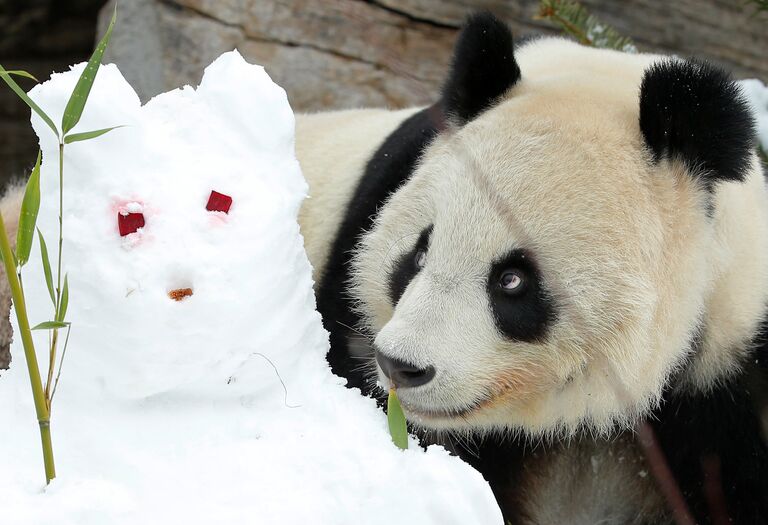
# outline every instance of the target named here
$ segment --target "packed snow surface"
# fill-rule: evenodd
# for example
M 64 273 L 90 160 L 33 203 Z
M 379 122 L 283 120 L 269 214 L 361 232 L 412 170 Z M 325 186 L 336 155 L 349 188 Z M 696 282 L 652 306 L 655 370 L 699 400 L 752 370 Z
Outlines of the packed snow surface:
M 502 523 L 490 489 L 478 473 L 439 447 L 401 451 L 391 443 L 383 412 L 331 374 L 324 358 L 328 342 L 315 307 L 310 270 L 296 218 L 307 188 L 294 153 L 294 118 L 283 90 L 273 83 L 262 68 L 247 64 L 237 52 L 229 52 L 210 64 L 198 89 L 187 87 L 158 96 L 144 106 L 113 64 L 101 68 L 77 132 L 119 125 L 125 126 L 94 140 L 65 146 L 64 266 L 69 275 L 71 338 L 51 418 L 58 478 L 45 489 L 38 429 L 20 339 L 14 338 L 12 369 L 0 376 L 0 521 L 4 524 L 309 524 Z M 44 122 L 32 117 L 43 152 L 40 226 L 55 261 L 58 197 L 57 142 Z M 23 278 L 33 325 L 53 317 L 36 242 Z M 35 88 L 30 94 L 57 123 L 84 64 Z M 144 227 L 122 238 L 118 233 L 118 215 L 144 214 Z M 211 190 L 232 197 L 230 213 L 206 211 Z M 36 346 L 43 371 L 47 368 L 46 333 L 36 332 Z M 173 301 L 168 293 L 187 288 L 193 294 Z
M 760 80 L 753 79 L 739 81 L 742 91 L 749 102 L 754 112 L 759 142 L 762 150 L 768 154 L 768 86 L 764 85 Z

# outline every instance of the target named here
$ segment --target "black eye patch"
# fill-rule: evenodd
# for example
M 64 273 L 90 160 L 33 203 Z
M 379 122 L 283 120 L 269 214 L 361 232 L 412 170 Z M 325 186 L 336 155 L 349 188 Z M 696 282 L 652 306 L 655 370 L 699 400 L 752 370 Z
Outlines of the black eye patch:
M 430 226 L 422 231 L 415 245 L 411 250 L 400 257 L 395 265 L 393 272 L 389 275 L 389 293 L 393 305 L 396 305 L 410 282 L 420 270 L 417 261 L 417 253 L 422 250 L 426 252 L 428 248 L 429 241 L 433 227 Z
M 506 338 L 516 341 L 533 342 L 542 339 L 546 334 L 546 330 L 556 318 L 554 302 L 544 289 L 540 274 L 531 255 L 524 250 L 517 249 L 498 259 L 492 264 L 487 283 L 487 292 L 497 328 Z M 523 281 L 512 291 L 509 286 L 511 274 Z

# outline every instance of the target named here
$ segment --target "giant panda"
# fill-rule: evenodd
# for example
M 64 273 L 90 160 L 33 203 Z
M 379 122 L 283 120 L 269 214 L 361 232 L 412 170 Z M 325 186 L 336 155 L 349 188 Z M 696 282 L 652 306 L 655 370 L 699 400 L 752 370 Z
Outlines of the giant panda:
M 457 41 L 449 74 L 433 106 L 392 111 L 370 108 L 297 116 L 297 154 L 311 192 L 301 211 L 300 224 L 316 282 L 317 305 L 331 338 L 330 365 L 353 386 L 374 395 L 396 387 L 407 418 L 427 442 L 441 442 L 474 466 L 488 479 L 508 523 L 549 524 L 768 523 L 768 456 L 762 419 L 767 404 L 764 324 L 768 297 L 768 193 L 756 153 L 753 120 L 738 88 L 724 72 L 706 62 L 590 48 L 559 38 L 540 38 L 515 47 L 508 27 L 487 12 L 470 17 Z

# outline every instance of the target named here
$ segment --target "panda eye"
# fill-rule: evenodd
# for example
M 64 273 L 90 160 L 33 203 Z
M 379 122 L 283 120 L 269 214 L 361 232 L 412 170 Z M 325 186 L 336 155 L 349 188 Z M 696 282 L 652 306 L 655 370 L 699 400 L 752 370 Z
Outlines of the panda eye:
M 418 240 L 414 246 L 408 251 L 402 254 L 395 264 L 389 276 L 388 282 L 389 288 L 389 294 L 393 305 L 396 305 L 410 282 L 426 265 L 429 242 L 433 226 L 429 226 L 420 233 Z
M 524 288 L 525 282 L 525 278 L 522 272 L 516 269 L 507 269 L 501 275 L 498 284 L 501 289 L 506 293 L 512 295 L 520 293 Z
M 423 269 L 426 264 L 426 260 L 427 254 L 425 250 L 419 249 L 416 253 L 414 257 L 414 263 L 417 269 Z

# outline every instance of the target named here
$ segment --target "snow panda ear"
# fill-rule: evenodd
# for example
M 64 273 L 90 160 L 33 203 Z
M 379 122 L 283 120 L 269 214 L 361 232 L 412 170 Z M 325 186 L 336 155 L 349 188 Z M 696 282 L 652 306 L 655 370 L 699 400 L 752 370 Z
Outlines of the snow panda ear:
M 488 12 L 480 12 L 469 17 L 459 37 L 454 49 L 451 70 L 443 89 L 442 102 L 446 116 L 456 123 L 463 124 L 472 119 L 485 110 L 499 97 L 516 83 L 520 78 L 520 70 L 513 55 L 513 37 L 507 25 Z
M 696 176 L 702 179 L 705 188 L 711 191 L 717 181 L 743 181 L 756 143 L 755 125 L 750 109 L 739 88 L 724 71 L 705 62 L 690 60 L 669 59 L 654 64 L 645 72 L 640 89 L 640 108 L 639 123 L 644 139 L 656 162 L 665 159 L 677 158 L 686 163 Z

